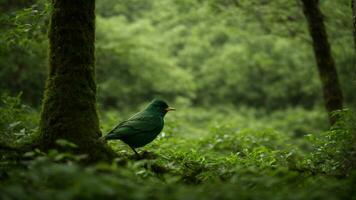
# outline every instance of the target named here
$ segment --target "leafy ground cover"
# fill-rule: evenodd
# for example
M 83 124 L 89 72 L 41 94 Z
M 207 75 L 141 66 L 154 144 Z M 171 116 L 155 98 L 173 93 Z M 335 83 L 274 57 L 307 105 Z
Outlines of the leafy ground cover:
M 352 158 L 356 156 L 353 149 L 354 133 L 352 113 L 348 111 L 338 113 L 342 120 L 330 130 L 321 130 L 318 121 L 326 120 L 322 112 L 291 109 L 283 113 L 263 114 L 249 109 L 233 110 L 229 109 L 223 110 L 182 106 L 180 110 L 167 116 L 166 127 L 157 140 L 140 150 L 142 157 L 138 160 L 127 146 L 119 141 L 109 143 L 119 156 L 113 161 L 85 164 L 85 155 L 73 155 L 69 153 L 60 153 L 54 150 L 44 153 L 37 150 L 25 153 L 15 160 L 13 155 L 2 151 L 0 170 L 0 199 L 90 199 L 106 198 L 121 199 L 355 199 L 356 173 L 352 169 Z M 16 135 L 18 129 L 26 136 L 36 129 L 36 115 L 14 98 L 9 97 L 7 103 L 1 106 L 2 111 L 1 131 Z M 120 118 L 124 118 L 132 111 L 119 115 L 115 110 L 101 115 L 102 131 L 107 132 Z M 58 142 L 66 148 L 75 148 L 75 145 L 65 141 Z M 17 141 L 27 137 L 18 135 Z M 1 138 L 2 143 L 7 138 Z

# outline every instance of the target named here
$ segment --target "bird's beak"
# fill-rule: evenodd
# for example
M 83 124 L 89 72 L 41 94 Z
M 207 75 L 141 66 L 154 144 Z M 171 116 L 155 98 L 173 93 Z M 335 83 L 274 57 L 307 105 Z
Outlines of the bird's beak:
M 175 108 L 169 107 L 164 110 L 168 111 L 166 112 L 176 110 Z

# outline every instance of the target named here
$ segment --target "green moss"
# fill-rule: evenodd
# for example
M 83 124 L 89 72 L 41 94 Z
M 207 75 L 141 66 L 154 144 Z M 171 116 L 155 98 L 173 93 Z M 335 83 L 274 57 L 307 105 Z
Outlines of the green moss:
M 101 136 L 96 106 L 95 60 L 94 52 L 95 30 L 95 0 L 83 0 L 75 1 L 65 0 L 57 1 L 53 0 L 53 10 L 49 32 L 49 72 L 45 92 L 40 125 L 40 129 L 43 139 L 41 146 L 44 150 L 56 147 L 55 142 L 58 139 L 65 139 L 76 144 L 80 153 L 86 153 L 95 158 L 111 151 L 96 140 Z

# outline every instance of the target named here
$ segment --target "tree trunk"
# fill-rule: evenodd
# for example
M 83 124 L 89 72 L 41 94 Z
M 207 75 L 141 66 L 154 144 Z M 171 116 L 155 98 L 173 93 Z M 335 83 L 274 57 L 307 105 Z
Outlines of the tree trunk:
M 326 109 L 328 112 L 330 124 L 333 125 L 337 119 L 332 114 L 332 112 L 338 110 L 342 109 L 343 105 L 343 100 L 342 93 L 339 82 L 334 60 L 331 53 L 331 48 L 328 40 L 325 26 L 323 16 L 318 6 L 318 0 L 301 0 L 303 7 L 304 14 L 306 17 L 310 34 L 313 41 L 313 47 L 318 69 L 323 91 L 323 95 Z
M 356 60 L 356 0 L 351 0 L 352 15 L 353 21 L 353 32 L 354 40 L 355 58 Z
M 354 60 L 356 61 L 356 0 L 351 0 L 352 17 L 353 25 L 353 31 L 354 47 Z M 354 170 L 356 167 L 356 158 L 354 157 L 353 158 L 353 163 L 352 163 Z M 356 140 L 354 146 L 354 151 L 356 151 Z M 355 63 L 355 71 L 356 69 L 356 62 Z M 356 139 L 356 134 L 355 137 Z M 354 82 L 353 84 L 355 84 Z M 356 76 L 355 77 L 356 79 Z
M 40 126 L 42 137 L 41 147 L 45 150 L 52 148 L 59 148 L 55 142 L 58 139 L 65 139 L 76 144 L 78 153 L 85 153 L 96 159 L 111 154 L 111 150 L 105 145 L 99 142 L 98 139 L 101 135 L 96 107 L 96 94 L 94 46 L 95 36 L 95 0 L 52 0 L 53 8 L 49 32 L 49 72 L 44 97 Z

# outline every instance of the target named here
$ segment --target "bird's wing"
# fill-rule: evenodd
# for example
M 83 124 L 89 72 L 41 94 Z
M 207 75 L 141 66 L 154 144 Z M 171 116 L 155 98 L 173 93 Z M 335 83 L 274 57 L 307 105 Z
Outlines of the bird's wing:
M 141 133 L 150 132 L 158 129 L 162 127 L 162 118 L 158 116 L 150 115 L 135 115 L 127 120 L 122 122 L 106 135 L 106 139 L 121 139 L 129 135 Z

